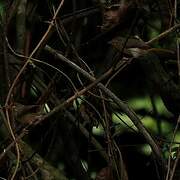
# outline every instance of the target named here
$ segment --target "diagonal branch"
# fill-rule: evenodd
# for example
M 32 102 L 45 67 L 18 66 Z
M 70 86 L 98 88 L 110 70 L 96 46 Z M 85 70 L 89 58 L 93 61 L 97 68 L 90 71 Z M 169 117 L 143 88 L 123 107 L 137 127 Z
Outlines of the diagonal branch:
M 97 86 L 118 105 L 126 114 L 131 120 L 137 128 L 142 135 L 143 135 L 146 140 L 150 145 L 153 151 L 160 163 L 165 169 L 163 162 L 164 161 L 161 154 L 160 150 L 154 140 L 151 136 L 147 130 L 143 125 L 136 113 L 126 104 L 121 100 L 112 92 L 108 89 L 101 83 L 98 83 Z M 94 82 L 95 80 L 97 80 L 84 70 L 82 69 L 78 66 L 62 55 L 60 54 L 55 50 L 48 46 L 47 47 L 46 45 L 45 50 L 52 54 L 57 58 L 65 63 L 69 66 L 74 69 L 80 73 L 85 77 L 91 81 Z M 56 110 L 59 108 L 57 107 L 55 108 L 57 108 Z

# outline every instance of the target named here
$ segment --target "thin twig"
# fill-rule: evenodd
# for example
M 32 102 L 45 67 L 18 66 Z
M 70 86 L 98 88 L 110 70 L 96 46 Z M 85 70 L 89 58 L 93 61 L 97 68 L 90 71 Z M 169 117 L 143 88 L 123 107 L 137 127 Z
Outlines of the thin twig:
M 56 73 L 51 80 L 47 86 L 47 87 L 43 92 L 36 102 L 35 104 L 39 104 L 37 105 L 41 104 L 39 105 L 45 104 L 45 103 L 49 97 L 52 91 L 51 90 L 53 89 L 55 82 L 55 81 L 57 77 L 58 73 Z
M 165 168 L 164 163 L 164 161 L 161 153 L 160 150 L 155 142 L 142 123 L 139 118 L 133 110 L 126 104 L 122 101 L 113 93 L 102 84 L 98 82 L 97 86 L 108 96 L 112 99 L 114 100 L 114 101 L 127 115 L 135 125 L 138 129 L 143 135 L 146 140 L 150 145 L 157 158 L 160 162 L 163 167 Z M 55 56 L 55 57 L 64 62 L 69 66 L 74 69 L 80 73 L 88 79 L 93 82 L 97 79 L 93 77 L 87 72 L 65 57 L 57 52 L 57 51 L 48 46 L 46 46 L 45 49 L 47 51 Z M 52 109 L 51 113 L 53 113 L 54 114 Z M 56 108 L 55 111 L 56 112 L 57 112 Z
M 177 36 L 176 43 L 177 55 L 177 59 L 178 73 L 178 77 L 180 81 L 180 42 L 178 37 Z
M 107 163 L 108 163 L 108 157 L 105 151 L 99 142 L 92 136 L 91 137 L 91 142 L 94 146 L 99 152 L 100 154 Z M 78 126 L 83 134 L 84 134 L 86 138 L 90 138 L 88 137 L 90 136 L 88 131 L 80 124 L 78 124 Z M 67 116 L 74 124 L 76 121 L 75 117 L 70 113 L 71 112 L 65 111 L 65 116 Z
M 50 118 L 52 116 L 56 113 L 63 109 L 65 108 L 63 107 L 65 107 L 77 98 L 79 97 L 88 91 L 95 86 L 104 79 L 112 73 L 111 69 L 108 71 L 100 77 L 92 82 L 91 84 L 79 91 L 78 91 L 72 96 L 59 105 L 57 106 L 47 114 L 40 118 L 39 121 L 36 122 L 36 124 L 38 124 L 45 120 L 46 119 Z
M 145 44 L 150 45 L 155 42 L 165 37 L 179 28 L 180 28 L 180 24 L 178 24 L 174 26 L 165 31 L 157 36 L 146 42 L 145 43 Z
M 169 180 L 173 180 L 173 179 L 177 165 L 180 158 L 180 146 L 179 146 L 176 152 L 177 152 L 176 160 L 175 161 L 173 166 L 171 175 L 169 179 Z
M 177 57 L 178 75 L 179 83 L 180 81 L 180 54 L 179 50 L 180 52 L 180 48 L 179 45 L 180 47 L 179 43 L 180 43 L 179 39 L 178 35 L 179 36 L 177 32 L 176 33 L 176 43 Z M 177 0 L 174 0 L 174 22 L 176 25 L 177 13 Z
M 74 13 L 70 13 L 62 16 L 61 18 L 63 23 L 65 24 L 71 22 L 74 18 L 75 15 L 76 17 L 76 19 L 81 18 L 88 16 L 92 14 L 98 13 L 100 11 L 99 8 L 89 7 L 91 8 L 87 8 L 75 11 Z
M 102 121 L 103 118 L 101 114 L 92 103 L 87 100 L 83 98 L 79 97 L 80 99 L 86 103 L 88 104 L 86 105 L 88 105 L 93 109 L 91 110 L 95 110 L 94 111 Z
M 3 150 L 3 151 L 0 155 L 0 161 L 4 156 L 15 144 L 16 143 L 18 142 L 17 141 L 21 140 L 21 138 L 25 136 L 27 133 L 26 129 L 25 131 L 24 129 L 18 137 L 16 137 L 16 142 L 14 141 L 13 141 L 4 149 Z
M 92 73 L 92 71 L 85 61 L 82 60 L 82 57 L 81 59 L 77 51 L 76 50 L 75 46 L 73 45 L 68 34 L 65 29 L 62 22 L 61 21 L 61 20 L 58 21 L 60 28 L 60 29 L 67 42 L 67 44 L 72 51 L 76 58 L 76 59 L 78 62 L 83 68 L 83 69 L 87 70 L 86 69 L 91 73 Z M 55 22 L 57 23 L 56 20 Z
M 30 179 L 32 177 L 36 180 L 38 180 L 36 175 L 37 173 L 40 169 L 41 168 L 36 168 L 34 171 L 31 166 L 27 161 L 27 166 L 31 173 L 30 175 L 29 175 L 24 178 L 26 180 L 26 179 Z
M 4 56 L 3 60 L 4 66 L 5 80 L 6 78 L 5 84 L 6 82 L 5 90 L 6 92 L 4 93 L 7 93 L 10 86 L 10 78 L 9 63 L 9 59 L 7 55 L 7 48 L 6 41 L 3 39 L 6 37 L 7 25 L 4 21 L 3 24 L 2 30 L 3 32 L 3 37 L 2 37 L 4 42 L 3 43 L 3 52 Z
M 5 102 L 5 106 L 7 106 L 9 104 L 10 98 L 12 95 L 13 90 L 19 78 L 24 71 L 27 66 L 31 61 L 31 59 L 38 49 L 50 31 L 53 26 L 54 22 L 54 21 L 62 6 L 64 2 L 64 0 L 62 0 L 59 5 L 55 14 L 54 15 L 52 20 L 47 30 L 37 45 L 34 49 L 25 63 L 15 78 L 10 88 Z M 12 128 L 11 125 L 9 113 L 8 109 L 5 109 L 5 111 L 7 122 L 8 128 L 10 133 L 12 137 L 14 142 L 15 142 L 15 146 L 17 155 L 17 160 L 16 164 L 15 169 L 11 178 L 11 180 L 13 180 L 14 179 L 19 166 L 20 160 L 20 152 L 18 142 L 16 142 L 16 138 Z
M 32 58 L 31 56 L 31 61 L 37 62 L 38 63 L 43 64 L 55 70 L 61 74 L 69 81 L 71 85 L 75 92 L 76 90 L 77 92 L 77 89 L 75 85 L 71 79 L 70 79 L 68 75 L 67 75 L 62 71 L 56 67 L 48 63 L 35 58 Z M 6 40 L 8 45 L 8 47 L 14 55 L 20 58 L 29 58 L 29 57 L 18 53 L 13 50 L 8 41 L 9 40 Z
M 171 159 L 172 149 L 172 145 L 173 143 L 172 142 L 174 141 L 175 137 L 176 134 L 180 123 L 180 115 L 179 115 L 175 128 L 173 132 L 173 135 L 169 150 L 168 165 L 167 173 L 166 176 L 166 180 L 168 180 L 170 175 L 170 178 L 172 176 L 171 167 Z
M 123 61 L 119 66 L 118 64 L 119 67 L 118 68 L 114 73 L 108 80 L 105 86 L 105 87 L 109 87 L 108 86 L 113 79 L 128 65 L 132 62 L 133 58 L 128 59 L 127 61 Z

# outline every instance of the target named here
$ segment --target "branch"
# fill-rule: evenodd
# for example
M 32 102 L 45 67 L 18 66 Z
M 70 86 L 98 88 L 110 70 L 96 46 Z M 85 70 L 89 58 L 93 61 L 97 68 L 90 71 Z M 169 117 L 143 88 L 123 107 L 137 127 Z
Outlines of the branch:
M 122 109 L 135 125 L 140 132 L 144 137 L 151 147 L 158 160 L 162 163 L 163 163 L 164 160 L 163 159 L 160 151 L 157 145 L 147 130 L 143 125 L 139 118 L 133 110 L 126 104 L 121 100 L 113 93 L 102 84 L 98 82 L 97 86 L 107 95 L 112 99 L 113 99 L 116 104 Z M 97 80 L 84 70 L 82 69 L 78 66 L 62 55 L 58 53 L 57 52 L 57 51 L 48 46 L 46 46 L 45 49 L 47 51 L 55 56 L 55 57 L 64 62 L 69 66 L 74 69 L 80 73 L 85 77 L 91 81 L 94 82 L 95 80 Z M 162 165 L 164 164 L 160 164 Z
M 103 148 L 99 142 L 92 136 L 91 136 L 90 141 L 91 139 L 91 142 L 97 150 L 97 152 L 98 150 L 103 159 L 107 162 L 109 161 L 108 157 L 106 153 L 103 149 Z M 89 138 L 90 136 L 89 132 L 85 129 L 81 123 L 79 123 L 78 126 L 80 129 L 82 133 L 87 138 Z M 76 123 L 76 119 L 75 118 L 70 112 L 66 111 L 65 112 L 65 116 L 67 116 L 69 120 L 73 122 L 74 123 Z
M 157 41 L 165 37 L 179 28 L 180 28 L 180 24 L 178 24 L 174 26 L 160 34 L 147 42 L 144 44 L 150 45 L 156 41 Z
M 42 177 L 44 173 L 45 173 L 47 177 L 45 178 L 48 179 L 55 179 L 68 180 L 60 170 L 55 168 L 55 167 L 52 166 L 46 161 L 38 154 L 36 153 L 30 160 L 33 164 L 37 166 L 37 168 L 39 168 L 42 175 Z M 31 157 L 34 152 L 29 145 L 22 141 L 20 141 L 20 145 L 26 158 L 29 157 Z

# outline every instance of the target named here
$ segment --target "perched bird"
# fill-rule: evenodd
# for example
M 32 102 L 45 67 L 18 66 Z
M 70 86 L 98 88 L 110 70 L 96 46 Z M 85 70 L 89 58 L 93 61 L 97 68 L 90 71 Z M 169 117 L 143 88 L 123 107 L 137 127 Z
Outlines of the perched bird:
M 146 50 L 150 48 L 149 46 L 145 44 L 146 43 L 141 40 L 141 39 L 136 36 L 128 38 L 126 38 L 118 36 L 118 37 L 113 38 L 112 40 L 108 42 L 108 43 L 112 45 L 112 47 L 116 49 L 120 52 L 124 54 L 130 56 L 137 57 L 142 54 L 139 53 L 143 53 L 143 50 Z
M 40 118 L 41 118 L 44 113 L 43 113 L 40 111 L 38 111 L 39 107 L 38 105 L 24 105 L 19 103 L 15 103 L 13 107 L 13 113 L 16 121 L 20 123 L 21 125 L 25 125 L 34 123 L 34 121 Z

